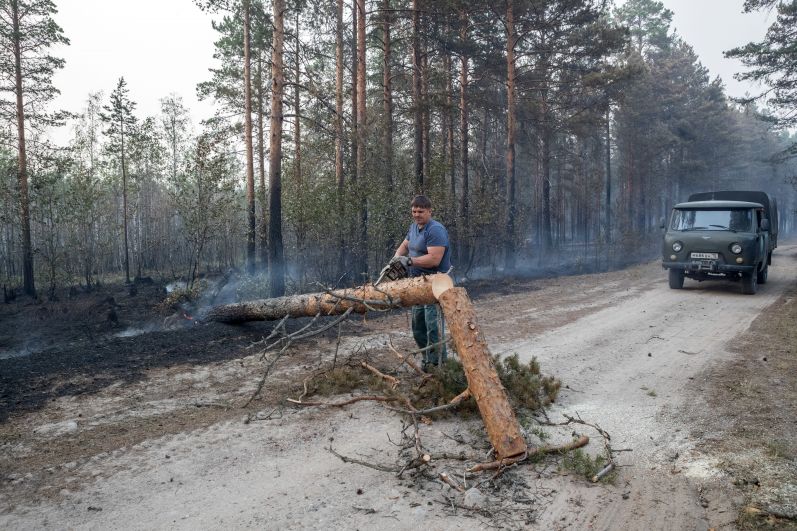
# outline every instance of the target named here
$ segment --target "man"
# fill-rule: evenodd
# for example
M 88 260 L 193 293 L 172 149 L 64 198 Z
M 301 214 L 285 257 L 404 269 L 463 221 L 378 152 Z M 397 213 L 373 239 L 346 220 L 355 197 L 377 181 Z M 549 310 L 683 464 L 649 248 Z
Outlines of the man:
M 441 272 L 447 274 L 451 267 L 449 238 L 446 228 L 440 223 L 432 219 L 432 203 L 425 195 L 418 195 L 411 201 L 411 212 L 413 220 L 405 239 L 396 250 L 393 260 L 401 261 L 408 271 L 408 276 L 413 277 Z M 412 329 L 414 338 L 419 348 L 425 348 L 441 341 L 438 326 L 438 312 L 436 304 L 413 306 L 412 311 Z M 424 371 L 446 359 L 445 345 L 440 345 L 434 348 L 424 351 L 423 365 Z

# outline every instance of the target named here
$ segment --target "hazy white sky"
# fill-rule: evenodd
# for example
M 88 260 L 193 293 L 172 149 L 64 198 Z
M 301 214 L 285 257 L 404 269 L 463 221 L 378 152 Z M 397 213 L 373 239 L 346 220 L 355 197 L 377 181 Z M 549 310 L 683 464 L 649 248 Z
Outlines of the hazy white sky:
M 742 84 L 733 79 L 733 74 L 741 70 L 743 65 L 738 61 L 723 58 L 723 52 L 748 42 L 761 40 L 774 19 L 774 15 L 764 12 L 742 13 L 743 0 L 661 0 L 665 6 L 674 13 L 673 25 L 678 34 L 695 49 L 703 65 L 709 69 L 712 78 L 718 75 L 725 81 L 728 94 L 732 96 L 743 96 L 747 91 L 755 93 L 760 90 L 751 84 Z
M 179 94 L 191 109 L 196 122 L 211 115 L 213 110 L 208 102 L 198 103 L 195 94 L 196 84 L 209 78 L 207 68 L 213 64 L 213 43 L 215 36 L 209 15 L 200 11 L 191 0 L 55 0 L 59 12 L 55 17 L 72 44 L 55 52 L 66 60 L 66 67 L 55 75 L 54 84 L 63 92 L 56 103 L 59 108 L 77 112 L 83 107 L 89 92 L 104 91 L 107 97 L 121 75 L 125 77 L 133 100 L 137 102 L 137 115 L 141 117 L 157 114 L 160 108 L 159 100 L 172 92 Z M 773 16 L 759 13 L 741 14 L 743 0 L 662 0 L 674 13 L 674 26 L 678 33 L 693 46 L 712 76 L 721 75 L 731 96 L 738 96 L 757 89 L 740 85 L 732 76 L 741 67 L 737 62 L 723 59 L 722 52 L 735 46 L 762 38 Z
M 216 37 L 211 25 L 211 16 L 199 10 L 192 0 L 55 0 L 58 10 L 55 19 L 72 43 L 55 52 L 66 60 L 65 68 L 55 74 L 54 83 L 62 92 L 56 103 L 59 108 L 77 112 L 84 107 L 88 93 L 102 90 L 107 98 L 121 76 L 125 77 L 132 101 L 137 102 L 136 114 L 139 118 L 160 113 L 160 99 L 172 93 L 182 96 L 186 105 L 191 108 L 196 122 L 213 114 L 210 103 L 197 101 L 195 88 L 198 83 L 209 79 L 208 67 L 213 65 L 213 43 Z

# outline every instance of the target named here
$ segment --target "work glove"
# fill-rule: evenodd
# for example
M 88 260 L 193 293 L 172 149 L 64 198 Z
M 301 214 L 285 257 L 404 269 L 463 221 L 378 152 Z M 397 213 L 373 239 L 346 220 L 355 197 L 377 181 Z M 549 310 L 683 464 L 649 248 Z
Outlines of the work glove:
M 391 264 L 400 263 L 407 270 L 412 264 L 412 260 L 409 256 L 401 255 L 397 255 L 391 260 Z

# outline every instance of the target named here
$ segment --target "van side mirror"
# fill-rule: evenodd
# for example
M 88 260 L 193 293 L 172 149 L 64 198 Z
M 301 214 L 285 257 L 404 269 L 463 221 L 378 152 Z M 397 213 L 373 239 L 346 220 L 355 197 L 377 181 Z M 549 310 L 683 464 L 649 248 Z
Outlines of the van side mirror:
M 763 218 L 760 223 L 760 227 L 762 231 L 769 231 L 770 229 L 770 222 L 768 218 Z
M 666 219 L 662 217 L 659 221 L 659 225 L 660 229 L 665 229 L 666 227 L 665 220 Z

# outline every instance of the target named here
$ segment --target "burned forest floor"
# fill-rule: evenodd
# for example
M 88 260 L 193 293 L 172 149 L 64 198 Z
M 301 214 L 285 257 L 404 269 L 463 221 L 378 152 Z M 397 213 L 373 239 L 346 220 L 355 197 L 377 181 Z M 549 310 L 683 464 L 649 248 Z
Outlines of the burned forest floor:
M 254 322 L 235 326 L 201 322 L 201 309 L 164 304 L 164 287 L 150 282 L 136 287 L 112 286 L 52 302 L 17 301 L 0 306 L 0 525 L 3 529 L 306 528 L 479 529 L 485 527 L 551 529 L 722 529 L 797 528 L 797 331 L 797 245 L 780 245 L 768 281 L 755 296 L 744 296 L 735 282 L 698 283 L 687 279 L 684 290 L 669 290 L 664 272 L 656 262 L 609 273 L 468 285 L 491 351 L 505 358 L 515 354 L 523 364 L 536 359 L 543 374 L 557 377 L 563 384 L 555 401 L 544 409 L 517 411 L 530 446 L 559 445 L 585 434 L 591 441 L 584 448 L 561 455 L 546 455 L 502 471 L 468 474 L 466 468 L 491 458 L 483 424 L 472 406 L 423 416 L 415 424 L 396 402 L 361 401 L 340 407 L 294 403 L 335 404 L 366 395 L 389 395 L 392 390 L 362 366 L 362 361 L 395 378 L 418 399 L 433 403 L 435 388 L 397 357 L 414 350 L 407 311 L 353 317 L 316 335 L 264 350 L 277 323 Z M 286 320 L 284 334 L 316 329 L 334 318 Z M 616 469 L 595 483 L 589 479 L 611 459 Z M 432 457 L 428 464 L 412 461 L 419 451 Z M 466 493 L 439 479 L 442 472 Z

